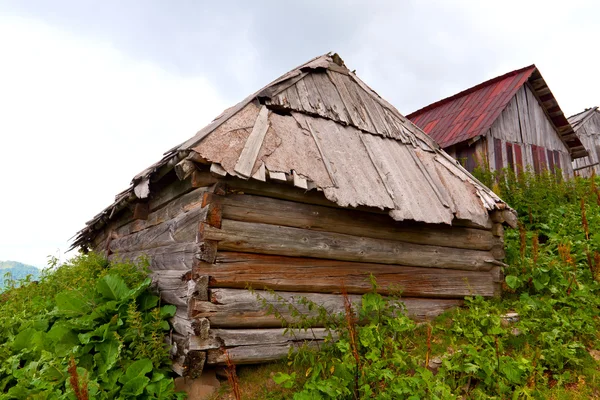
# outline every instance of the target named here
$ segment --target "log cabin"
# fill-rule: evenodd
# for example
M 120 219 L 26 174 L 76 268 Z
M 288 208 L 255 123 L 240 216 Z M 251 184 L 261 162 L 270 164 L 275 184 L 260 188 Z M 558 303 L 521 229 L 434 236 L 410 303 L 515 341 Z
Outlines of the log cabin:
M 592 107 L 572 116 L 568 119 L 578 137 L 588 152 L 588 156 L 577 159 L 573 161 L 573 168 L 576 174 L 583 177 L 589 177 L 594 173 L 597 177 L 600 173 L 600 112 L 597 107 Z
M 472 173 L 477 166 L 487 167 L 493 171 L 507 168 L 517 172 L 529 169 L 536 173 L 546 170 L 561 170 L 565 178 L 573 177 L 572 161 L 587 155 L 585 148 L 573 130 L 537 67 L 532 65 L 494 78 L 427 106 L 406 116 L 422 129 L 453 157 L 459 160 Z
M 372 288 L 368 278 L 373 275 L 382 294 L 400 287 L 407 312 L 417 319 L 429 318 L 460 304 L 466 295 L 497 296 L 501 291 L 504 225 L 516 225 L 516 214 L 500 198 L 474 178 L 431 139 L 349 70 L 338 55 L 326 54 L 297 67 L 224 112 L 190 139 L 168 151 L 161 160 L 133 178 L 131 187 L 116 196 L 115 202 L 93 218 L 77 235 L 72 246 L 86 250 L 104 251 L 110 260 L 136 260 L 141 256 L 147 257 L 155 286 L 164 302 L 177 306 L 172 337 L 175 370 L 182 375 L 196 377 L 205 365 L 221 365 L 229 358 L 234 364 L 257 363 L 285 357 L 289 349 L 306 339 L 321 340 L 327 333 L 317 325 L 312 331 L 283 335 L 282 320 L 267 312 L 262 299 L 276 308 L 286 322 L 294 319 L 286 305 L 292 304 L 304 314 L 313 312 L 299 302 L 304 297 L 334 312 L 343 310 L 342 289 L 356 302 Z

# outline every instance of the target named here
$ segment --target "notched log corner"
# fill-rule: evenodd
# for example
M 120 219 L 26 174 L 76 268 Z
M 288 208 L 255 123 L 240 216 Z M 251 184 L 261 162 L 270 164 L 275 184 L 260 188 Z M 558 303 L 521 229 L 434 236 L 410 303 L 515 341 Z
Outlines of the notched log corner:
M 199 231 L 199 240 L 200 238 L 199 249 L 195 255 L 196 261 L 205 262 L 213 265 L 216 259 L 218 242 L 219 241 L 213 240 L 209 240 L 203 239 L 203 234 L 205 223 L 201 223 Z
M 192 351 L 194 350 L 188 352 L 185 358 L 183 369 L 183 376 L 186 376 L 195 379 L 201 376 L 204 366 L 206 362 L 206 352 L 202 351 Z

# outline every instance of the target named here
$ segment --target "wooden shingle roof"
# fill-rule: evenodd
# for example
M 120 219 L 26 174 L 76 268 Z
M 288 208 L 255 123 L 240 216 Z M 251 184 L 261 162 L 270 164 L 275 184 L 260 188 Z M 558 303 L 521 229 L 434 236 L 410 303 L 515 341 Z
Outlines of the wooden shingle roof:
M 486 224 L 491 210 L 507 208 L 506 204 L 490 190 L 476 180 L 430 138 L 364 83 L 344 65 L 339 56 L 327 54 L 316 58 L 289 72 L 223 113 L 189 140 L 167 152 L 162 160 L 136 176 L 130 188 L 118 195 L 115 203 L 96 216 L 77 236 L 73 246 L 82 245 L 129 201 L 153 196 L 153 182 L 191 154 L 213 165 L 211 170 L 243 179 L 255 179 L 279 184 L 287 179 L 303 189 L 322 191 L 327 199 L 344 207 L 364 206 L 387 210 L 392 219 L 451 224 L 454 218 L 471 221 L 482 226 Z

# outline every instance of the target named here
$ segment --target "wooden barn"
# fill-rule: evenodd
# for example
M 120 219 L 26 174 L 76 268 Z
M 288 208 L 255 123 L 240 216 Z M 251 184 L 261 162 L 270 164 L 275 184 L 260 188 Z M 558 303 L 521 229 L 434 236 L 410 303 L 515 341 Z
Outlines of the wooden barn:
M 207 365 L 224 364 L 227 354 L 234 363 L 255 363 L 282 358 L 299 339 L 323 339 L 323 328 L 284 337 L 281 320 L 269 314 L 257 295 L 276 306 L 288 321 L 292 318 L 285 303 L 289 301 L 305 312 L 310 312 L 297 301 L 304 296 L 334 311 L 343 311 L 342 288 L 356 301 L 371 288 L 368 278 L 372 273 L 384 294 L 392 287 L 401 287 L 408 312 L 416 318 L 428 318 L 457 305 L 468 295 L 496 296 L 501 292 L 504 224 L 516 225 L 515 212 L 475 179 L 433 141 L 351 72 L 337 55 L 324 55 L 296 68 L 224 112 L 186 142 L 166 152 L 163 159 L 135 177 L 130 188 L 117 195 L 115 202 L 88 222 L 73 242 L 76 247 L 106 252 L 110 260 L 134 260 L 147 255 L 155 284 L 164 302 L 176 305 L 179 311 L 172 321 L 176 371 L 194 377 Z
M 585 110 L 584 111 L 572 116 L 568 119 L 578 137 L 588 152 L 588 156 L 580 158 L 573 161 L 573 169 L 577 175 L 585 177 L 590 177 L 594 171 L 595 175 L 600 175 L 600 112 L 596 106 Z
M 471 173 L 477 165 L 488 165 L 493 171 L 508 167 L 516 172 L 529 168 L 536 173 L 546 170 L 561 169 L 565 178 L 573 177 L 572 160 L 587 156 L 586 151 L 562 111 L 544 79 L 534 64 L 492 79 L 427 106 L 408 115 L 409 119 L 421 128 L 452 156 L 460 161 Z

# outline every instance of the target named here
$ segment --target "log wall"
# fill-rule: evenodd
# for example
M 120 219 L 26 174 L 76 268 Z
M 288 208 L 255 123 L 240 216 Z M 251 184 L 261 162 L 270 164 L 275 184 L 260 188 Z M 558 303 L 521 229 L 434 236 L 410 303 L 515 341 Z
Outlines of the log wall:
M 191 177 L 162 187 L 160 194 L 139 208 L 147 212 L 126 211 L 96 243 L 97 249 L 107 251 L 110 260 L 135 260 L 142 255 L 147 257 L 155 285 L 163 301 L 177 306 L 177 315 L 171 320 L 174 330 L 170 339 L 176 355 L 174 369 L 182 375 L 197 376 L 205 364 L 223 364 L 228 356 L 235 364 L 262 362 L 284 357 L 289 350 L 308 339 L 317 347 L 327 334 L 316 322 L 313 330 L 283 336 L 283 326 L 294 321 L 289 305 L 310 317 L 312 312 L 299 300 L 305 298 L 322 305 L 331 313 L 343 311 L 342 291 L 346 291 L 354 303 L 359 303 L 361 295 L 371 290 L 369 276 L 374 275 L 382 294 L 402 291 L 402 300 L 409 315 L 419 319 L 431 318 L 450 308 L 460 305 L 465 295 L 495 296 L 499 294 L 502 273 L 499 260 L 504 258 L 501 219 L 489 220 L 485 227 L 457 221 L 458 226 L 432 226 L 410 222 L 395 222 L 386 214 L 338 208 L 318 194 L 280 185 L 270 185 L 234 180 L 217 181 L 208 174 L 194 171 Z M 266 311 L 265 303 L 280 313 L 279 319 Z

